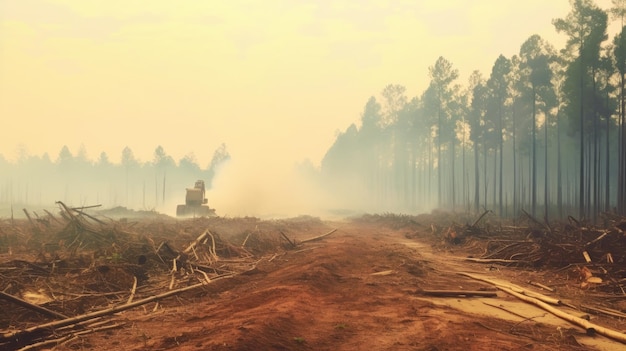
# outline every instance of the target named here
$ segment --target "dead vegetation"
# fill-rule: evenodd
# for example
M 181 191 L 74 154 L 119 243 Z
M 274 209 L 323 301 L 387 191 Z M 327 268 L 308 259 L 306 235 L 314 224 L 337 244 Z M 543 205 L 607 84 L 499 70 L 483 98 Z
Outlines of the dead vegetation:
M 59 211 L 57 215 L 47 212 L 41 215 L 24 210 L 27 220 L 1 220 L 0 228 L 0 309 L 13 311 L 0 315 L 0 349 L 33 349 L 66 341 L 92 331 L 121 327 L 123 324 L 100 321 L 101 317 L 153 302 L 151 309 L 159 309 L 158 300 L 208 285 L 218 280 L 253 271 L 260 260 L 272 259 L 270 255 L 298 244 L 287 236 L 291 225 L 298 222 L 300 226 L 320 219 L 300 217 L 274 223 L 270 231 L 265 223 L 256 218 L 198 218 L 179 221 L 164 216 L 148 221 L 122 217 L 124 210 L 94 212 L 94 207 L 71 208 L 58 201 Z M 137 217 L 137 213 L 130 211 L 125 214 Z M 110 218 L 111 213 L 119 219 Z
M 501 298 L 495 291 L 527 296 L 529 289 L 510 284 L 487 289 L 476 283 L 463 283 L 464 289 L 440 274 L 428 276 L 430 268 L 418 261 L 419 255 L 385 242 L 379 233 L 382 227 L 389 227 L 394 232 L 404 232 L 404 237 L 430 243 L 441 252 L 467 253 L 463 260 L 485 264 L 489 271 L 504 267 L 517 267 L 516 279 L 551 296 L 539 296 L 539 301 L 579 313 L 590 313 L 621 321 L 626 320 L 624 297 L 626 246 L 624 218 L 607 217 L 603 226 L 595 226 L 572 219 L 563 224 L 545 224 L 528 215 L 514 224 L 501 222 L 490 213 L 465 217 L 443 212 L 417 216 L 390 214 L 362 216 L 351 220 L 359 234 L 352 238 L 344 236 L 339 247 L 361 251 L 329 259 L 327 252 L 334 247 L 320 243 L 337 230 L 318 218 L 306 216 L 280 220 L 266 221 L 251 217 L 237 218 L 210 217 L 178 220 L 151 212 L 126 212 L 121 208 L 103 211 L 96 207 L 73 208 L 59 202 L 59 212 L 42 215 L 24 210 L 25 220 L 0 219 L 0 309 L 11 311 L 0 315 L 0 349 L 34 350 L 75 344 L 93 332 L 111 332 L 128 326 L 129 320 L 111 317 L 137 307 L 148 315 L 161 311 L 166 298 L 175 297 L 180 301 L 209 292 L 213 286 L 245 277 L 263 276 L 279 262 L 300 262 L 301 267 L 286 275 L 287 279 L 264 292 L 242 287 L 250 299 L 262 296 L 265 302 L 278 291 L 296 291 L 291 282 L 303 282 L 321 291 L 346 290 L 319 297 L 320 302 L 343 295 L 362 319 L 361 307 L 367 309 L 370 294 L 383 288 L 376 280 L 387 279 L 390 283 L 388 293 L 404 300 L 408 294 L 396 288 L 411 283 L 410 295 L 435 296 L 442 298 Z M 589 333 L 603 333 L 618 340 L 610 328 L 583 321 L 577 316 L 573 320 Z M 297 301 L 304 310 L 309 306 L 296 296 L 285 295 L 273 304 Z M 478 328 L 503 331 L 490 321 L 481 321 Z M 548 273 L 523 280 L 529 270 Z M 310 263 L 304 257 L 312 251 L 320 261 Z M 307 342 L 302 342 L 286 348 L 307 349 Z M 363 278 L 355 278 L 363 268 L 370 269 Z M 252 300 L 247 303 L 239 296 L 240 306 L 253 305 Z M 366 243 L 376 246 L 376 254 L 371 253 Z M 467 273 L 463 279 L 481 277 Z M 312 292 L 305 292 L 306 299 L 313 299 Z M 250 324 L 247 314 L 239 318 Z M 170 340 L 162 344 L 176 345 Z M 320 332 L 320 339 L 328 333 Z
M 441 233 L 446 244 L 470 246 L 476 254 L 466 260 L 490 264 L 499 264 L 526 267 L 567 270 L 579 275 L 581 288 L 592 288 L 596 291 L 626 296 L 626 218 L 605 214 L 603 225 L 595 225 L 569 217 L 568 222 L 550 224 L 536 219 L 524 212 L 525 217 L 514 225 L 502 223 L 491 223 L 481 224 L 481 220 L 489 213 L 485 211 L 474 223 L 463 225 L 453 224 Z

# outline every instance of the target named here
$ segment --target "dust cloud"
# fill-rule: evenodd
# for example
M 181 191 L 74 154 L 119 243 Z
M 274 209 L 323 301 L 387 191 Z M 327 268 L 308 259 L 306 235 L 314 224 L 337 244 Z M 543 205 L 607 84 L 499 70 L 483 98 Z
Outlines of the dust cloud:
M 314 175 L 306 174 L 294 164 L 277 160 L 264 160 L 257 156 L 243 158 L 233 155 L 234 157 L 220 165 L 217 169 L 210 188 L 207 193 L 209 206 L 216 209 L 218 215 L 231 217 L 252 216 L 262 218 L 281 218 L 305 215 L 318 216 L 325 216 L 327 212 L 330 196 L 317 182 Z

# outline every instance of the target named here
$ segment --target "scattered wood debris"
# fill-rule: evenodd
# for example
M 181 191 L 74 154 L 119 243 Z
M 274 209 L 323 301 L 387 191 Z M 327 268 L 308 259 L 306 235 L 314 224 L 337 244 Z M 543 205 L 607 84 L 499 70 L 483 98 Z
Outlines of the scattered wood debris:
M 486 211 L 470 225 L 453 224 L 443 232 L 443 241 L 453 245 L 470 245 L 479 246 L 481 251 L 477 257 L 466 257 L 467 261 L 492 264 L 533 267 L 537 268 L 544 267 L 569 269 L 580 277 L 580 288 L 590 288 L 608 293 L 626 295 L 626 222 L 626 218 L 605 213 L 603 225 L 599 226 L 569 217 L 568 223 L 558 224 L 542 222 L 525 212 L 525 221 L 516 225 L 478 225 L 490 211 Z M 546 291 L 549 287 L 543 286 Z
M 152 303 L 172 296 L 203 289 L 215 281 L 258 271 L 257 264 L 284 249 L 281 240 L 285 239 L 294 220 L 301 226 L 316 219 L 302 218 L 282 220 L 278 225 L 281 230 L 263 228 L 263 222 L 255 218 L 232 219 L 215 217 L 178 220 L 168 217 L 159 217 L 157 221 L 137 220 L 121 217 L 125 212 L 119 208 L 115 210 L 116 219 L 108 217 L 112 212 L 97 212 L 98 206 L 72 207 L 58 201 L 59 211 L 56 215 L 47 211 L 43 217 L 25 210 L 26 220 L 0 221 L 0 308 L 10 308 L 13 313 L 0 315 L 0 349 L 35 349 L 62 343 L 89 332 L 120 327 L 119 324 L 102 323 L 102 318 L 124 310 Z M 294 240 L 289 240 L 294 247 L 300 244 Z M 311 239 L 318 240 L 331 232 Z
M 494 291 L 477 291 L 479 290 L 474 291 L 458 290 L 418 290 L 415 294 L 423 295 L 441 297 L 497 297 L 497 293 Z

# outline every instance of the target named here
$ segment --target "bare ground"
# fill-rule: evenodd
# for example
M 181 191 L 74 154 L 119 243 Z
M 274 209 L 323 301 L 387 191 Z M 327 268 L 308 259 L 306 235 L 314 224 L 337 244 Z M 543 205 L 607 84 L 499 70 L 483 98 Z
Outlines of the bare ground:
M 616 309 L 623 308 L 620 299 L 608 299 L 589 290 L 582 290 L 576 276 L 566 271 L 540 271 L 466 262 L 462 260 L 472 248 L 444 246 L 425 223 L 410 226 L 394 225 L 393 221 L 358 220 L 328 221 L 255 222 L 257 231 L 284 231 L 296 242 L 337 229 L 333 234 L 319 240 L 255 254 L 254 268 L 179 295 L 105 317 L 108 323 L 120 327 L 84 334 L 38 349 L 75 350 L 420 350 L 618 350 L 626 346 L 603 336 L 588 336 L 583 329 L 499 291 L 496 298 L 460 297 L 428 297 L 419 293 L 424 289 L 467 290 L 491 290 L 493 286 L 461 276 L 458 272 L 471 272 L 523 285 L 532 280 L 557 287 L 557 293 L 541 292 L 565 300 L 574 305 L 585 303 L 608 304 Z M 0 326 L 5 332 L 40 324 L 51 319 L 30 314 L 28 319 L 10 319 Z M 626 330 L 626 322 L 617 318 L 590 314 L 591 322 L 617 330 Z M 227 237 L 229 225 L 234 237 L 242 220 L 210 222 Z M 22 316 L 26 313 L 4 301 L 0 301 L 1 309 Z M 82 306 L 83 313 L 112 306 Z M 567 312 L 580 317 L 587 313 L 561 306 Z M 158 219 L 147 227 L 159 232 L 161 225 Z M 141 285 L 145 295 L 151 285 L 149 279 Z M 120 288 L 130 292 L 132 279 Z M 185 228 L 185 221 L 180 221 L 177 228 Z M 4 254 L 1 258 L 6 262 L 10 255 Z

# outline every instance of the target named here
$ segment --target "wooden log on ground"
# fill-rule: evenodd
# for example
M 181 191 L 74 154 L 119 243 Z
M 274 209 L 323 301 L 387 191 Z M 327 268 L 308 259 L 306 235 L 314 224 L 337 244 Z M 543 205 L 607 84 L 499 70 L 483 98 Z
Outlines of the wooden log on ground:
M 199 288 L 207 285 L 206 282 L 196 284 L 163 293 L 122 305 L 120 305 L 110 308 L 56 321 L 35 326 L 22 330 L 4 333 L 0 335 L 0 346 L 6 344 L 17 343 L 21 345 L 26 345 L 35 338 L 51 332 L 56 328 L 64 327 L 100 317 L 113 314 L 152 302 Z M 219 280 L 233 277 L 234 274 L 211 279 L 211 283 Z
M 207 228 L 204 232 L 199 235 L 183 252 L 186 254 L 188 254 L 194 250 L 195 246 L 203 240 L 205 239 L 209 232 L 209 229 Z
M 610 329 L 592 323 L 585 319 L 571 315 L 552 306 L 535 298 L 518 293 L 510 289 L 503 287 L 497 287 L 501 290 L 521 300 L 535 305 L 547 311 L 560 318 L 577 325 L 585 329 L 587 334 L 591 336 L 595 335 L 596 333 L 610 338 L 623 343 L 626 343 L 626 334 Z
M 86 212 L 73 208 L 72 209 L 72 210 L 78 213 L 95 221 L 102 225 L 105 225 L 106 223 L 99 219 L 86 213 Z M 99 206 L 101 205 L 96 205 Z M 90 206 L 93 207 L 95 206 Z
M 0 292 L 0 299 L 3 299 L 23 307 L 47 316 L 59 319 L 59 318 L 64 319 L 69 318 L 62 314 L 48 309 L 37 305 L 32 304 L 24 300 L 1 291 Z
M 521 318 L 524 320 L 528 320 L 534 318 L 532 317 L 527 317 L 523 315 L 509 309 L 508 309 L 501 305 L 494 305 L 483 301 L 483 304 L 499 309 L 516 316 Z
M 468 297 L 472 297 L 476 296 L 483 297 L 497 297 L 497 293 L 494 291 L 474 291 L 452 290 L 419 290 L 415 293 L 423 295 L 441 297 L 462 297 L 460 296 Z
M 500 283 L 487 278 L 472 274 L 463 272 L 459 272 L 458 274 L 466 276 L 473 279 L 482 281 L 493 285 L 499 288 L 504 287 L 521 294 L 535 298 L 547 303 L 554 305 L 560 305 L 562 304 L 560 300 L 532 291 L 524 289 L 516 285 L 510 283 L 506 284 Z
M 464 259 L 466 261 L 474 262 L 479 263 L 516 263 L 525 264 L 529 263 L 527 261 L 519 260 L 498 259 L 477 258 L 473 258 L 469 257 Z
M 626 313 L 612 309 L 595 307 L 586 305 L 581 305 L 580 308 L 581 310 L 598 314 L 602 314 L 607 315 L 618 318 L 626 319 Z
M 318 236 L 306 239 L 300 241 L 300 243 L 312 242 L 313 241 L 318 240 L 330 235 L 336 231 L 338 230 L 335 228 L 329 232 Z
M 585 319 L 574 316 L 562 311 L 539 299 L 526 293 L 515 291 L 508 286 L 494 282 L 486 278 L 479 277 L 470 273 L 460 272 L 459 274 L 475 279 L 487 282 L 493 284 L 502 291 L 516 297 L 521 300 L 535 305 L 551 313 L 560 318 L 582 327 L 585 328 L 588 335 L 593 335 L 596 333 L 605 336 L 623 343 L 626 343 L 626 334 L 600 326 L 594 324 Z M 536 293 L 532 294 L 545 297 L 546 296 Z
M 547 286 L 543 284 L 537 282 L 529 281 L 528 280 L 528 284 L 535 286 L 540 288 L 551 292 L 555 292 L 555 289 Z
M 599 236 L 593 240 L 588 242 L 584 246 L 585 249 L 589 248 L 589 247 L 605 238 L 605 237 L 611 232 L 607 230 Z

